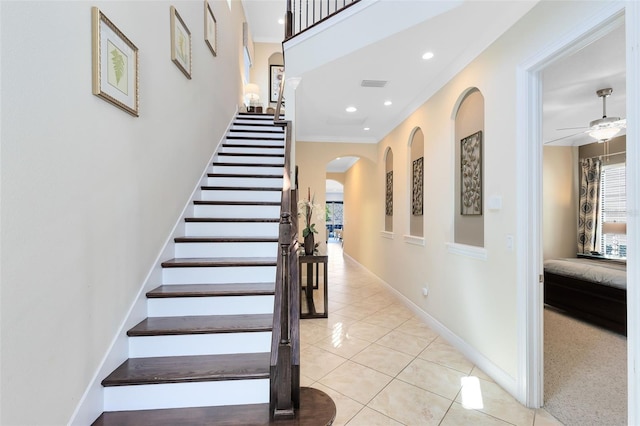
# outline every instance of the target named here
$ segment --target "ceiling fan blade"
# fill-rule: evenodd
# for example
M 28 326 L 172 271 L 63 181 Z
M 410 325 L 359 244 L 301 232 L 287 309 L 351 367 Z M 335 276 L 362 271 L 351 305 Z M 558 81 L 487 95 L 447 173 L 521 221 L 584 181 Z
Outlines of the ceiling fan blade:
M 578 132 L 573 134 L 547 141 L 543 143 L 545 145 L 556 142 L 566 139 L 574 137 L 580 135 L 585 134 L 585 132 Z
M 556 129 L 557 131 L 568 130 L 574 130 L 585 129 L 589 128 L 585 126 L 582 126 L 578 127 L 572 127 L 560 128 Z

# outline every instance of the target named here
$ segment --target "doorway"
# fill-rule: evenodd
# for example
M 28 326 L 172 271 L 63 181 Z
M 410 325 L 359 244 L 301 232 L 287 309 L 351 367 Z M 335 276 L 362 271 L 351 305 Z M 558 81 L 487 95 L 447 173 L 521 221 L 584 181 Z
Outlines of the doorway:
M 529 407 L 541 407 L 544 401 L 543 346 L 543 322 L 542 249 L 543 245 L 542 228 L 543 223 L 542 170 L 542 116 L 541 77 L 542 71 L 556 60 L 577 51 L 612 30 L 626 14 L 626 41 L 637 47 L 639 38 L 640 6 L 628 3 L 612 3 L 603 8 L 599 15 L 567 33 L 554 45 L 522 64 L 518 72 L 518 98 L 522 100 L 518 108 L 519 125 L 518 144 L 518 232 L 521 236 L 518 240 L 518 303 L 519 307 L 518 328 L 521 338 L 519 342 L 519 399 Z M 638 189 L 637 183 L 639 158 L 637 146 L 638 132 L 634 126 L 637 122 L 640 100 L 630 95 L 627 105 L 627 117 L 628 121 L 627 138 L 631 147 L 627 154 L 627 172 L 629 207 L 632 212 L 637 207 Z M 634 284 L 640 281 L 638 265 L 632 264 L 628 270 L 628 366 L 636 365 L 638 361 L 638 301 L 640 293 Z M 637 385 L 640 381 L 640 374 L 633 368 L 628 369 L 628 423 L 634 423 L 638 419 L 640 402 Z M 628 53 L 627 66 L 627 90 L 631 93 L 637 93 L 640 76 L 638 53 L 634 50 L 635 56 Z M 628 232 L 630 255 L 638 248 L 637 215 L 629 215 Z
M 612 238 L 621 239 L 622 254 L 626 254 L 625 234 L 611 235 L 612 224 L 626 225 L 624 172 L 626 139 L 623 128 L 604 143 L 589 135 L 590 123 L 606 114 L 609 119 L 626 116 L 625 26 L 622 17 L 610 31 L 575 52 L 559 57 L 540 71 L 542 94 L 542 256 L 545 273 L 543 321 L 544 379 L 543 408 L 564 424 L 627 424 L 627 350 L 623 327 L 626 319 L 626 306 L 624 302 L 626 257 L 613 252 Z M 614 292 L 622 299 L 614 304 L 609 292 Z M 610 95 L 600 98 L 597 93 L 606 88 Z M 579 276 L 568 279 L 566 267 Z

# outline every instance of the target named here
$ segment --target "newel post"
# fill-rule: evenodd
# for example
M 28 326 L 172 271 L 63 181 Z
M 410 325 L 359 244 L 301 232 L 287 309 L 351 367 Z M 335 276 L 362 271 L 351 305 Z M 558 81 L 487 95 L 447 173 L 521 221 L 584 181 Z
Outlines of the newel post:
M 274 415 L 274 418 L 289 418 L 295 416 L 292 398 L 292 378 L 291 369 L 292 361 L 291 328 L 289 311 L 290 301 L 290 264 L 289 260 L 291 247 L 292 230 L 291 213 L 285 211 L 281 216 L 279 227 L 280 237 L 279 241 L 280 255 L 282 259 L 281 277 L 283 285 L 282 292 L 281 329 L 281 336 L 279 344 L 279 354 L 277 362 L 277 372 L 278 376 L 277 385 L 277 396 Z

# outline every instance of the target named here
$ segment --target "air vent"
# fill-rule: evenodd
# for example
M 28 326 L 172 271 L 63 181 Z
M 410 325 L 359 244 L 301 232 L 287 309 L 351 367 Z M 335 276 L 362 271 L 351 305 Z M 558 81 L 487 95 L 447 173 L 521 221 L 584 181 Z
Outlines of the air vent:
M 379 80 L 362 80 L 361 85 L 363 87 L 369 87 L 380 88 L 385 87 L 388 82 L 389 81 Z

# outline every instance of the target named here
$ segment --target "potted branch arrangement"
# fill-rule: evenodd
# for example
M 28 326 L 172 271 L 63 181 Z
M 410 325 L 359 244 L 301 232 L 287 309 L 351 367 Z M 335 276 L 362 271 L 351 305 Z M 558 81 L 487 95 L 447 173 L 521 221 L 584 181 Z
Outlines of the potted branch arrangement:
M 319 232 L 315 229 L 315 223 L 312 223 L 314 210 L 318 210 L 319 206 L 315 202 L 315 194 L 311 197 L 310 187 L 308 190 L 307 199 L 299 202 L 298 207 L 298 212 L 299 216 L 303 216 L 305 221 L 302 233 L 304 241 L 304 251 L 305 255 L 312 255 L 316 249 L 318 245 L 315 241 L 314 233 L 315 234 Z

